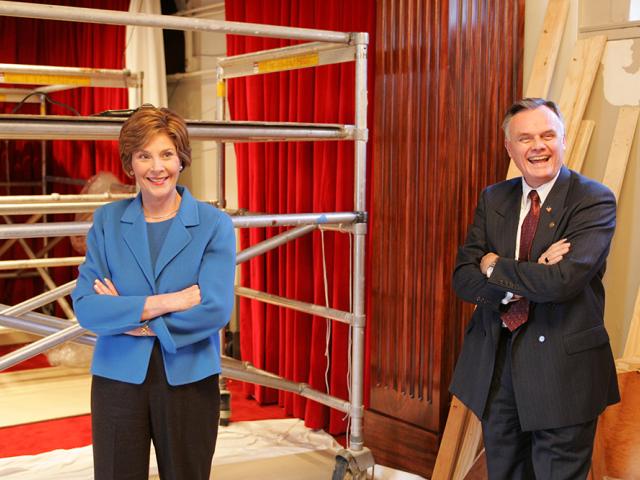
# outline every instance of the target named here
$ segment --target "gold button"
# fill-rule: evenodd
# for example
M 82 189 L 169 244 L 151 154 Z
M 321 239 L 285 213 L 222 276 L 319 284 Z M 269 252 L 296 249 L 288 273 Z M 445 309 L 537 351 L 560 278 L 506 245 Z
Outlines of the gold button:
M 554 223 L 553 221 L 549 223 L 549 228 L 554 228 L 556 224 L 555 225 L 555 221 Z

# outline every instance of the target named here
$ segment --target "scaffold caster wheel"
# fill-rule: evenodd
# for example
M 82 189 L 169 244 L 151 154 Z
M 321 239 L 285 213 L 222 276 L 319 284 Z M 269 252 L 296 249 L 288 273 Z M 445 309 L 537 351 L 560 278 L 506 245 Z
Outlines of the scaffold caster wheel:
M 226 390 L 220 390 L 220 411 L 219 426 L 228 426 L 230 421 L 231 411 L 231 395 L 230 391 Z
M 357 452 L 344 449 L 337 452 L 336 457 L 336 462 L 331 480 L 367 480 L 367 469 L 374 466 L 374 461 L 370 449 L 365 448 Z

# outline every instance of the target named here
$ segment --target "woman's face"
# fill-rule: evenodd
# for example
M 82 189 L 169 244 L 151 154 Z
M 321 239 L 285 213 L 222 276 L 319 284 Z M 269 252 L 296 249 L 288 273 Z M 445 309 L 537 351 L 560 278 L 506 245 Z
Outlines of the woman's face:
M 165 201 L 174 201 L 177 183 L 180 171 L 180 162 L 175 145 L 169 136 L 161 133 L 153 137 L 151 141 L 140 150 L 133 153 L 131 165 L 137 183 L 140 188 L 143 200 L 149 203 L 161 203 Z

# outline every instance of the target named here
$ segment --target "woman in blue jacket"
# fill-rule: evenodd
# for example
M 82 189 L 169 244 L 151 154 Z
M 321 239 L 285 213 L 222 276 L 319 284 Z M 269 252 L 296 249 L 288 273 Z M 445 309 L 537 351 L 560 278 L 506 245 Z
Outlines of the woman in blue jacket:
M 93 226 L 88 234 L 86 260 L 80 267 L 77 285 L 72 295 L 78 322 L 98 336 L 92 364 L 93 377 L 91 399 L 95 479 L 148 479 L 150 442 L 154 444 L 161 479 L 208 479 L 216 441 L 219 412 L 218 375 L 220 371 L 219 333 L 228 321 L 232 310 L 235 266 L 235 236 L 231 219 L 221 211 L 194 199 L 186 188 L 176 185 L 180 172 L 191 164 L 191 151 L 185 121 L 169 109 L 144 106 L 139 109 L 123 124 L 119 139 L 121 160 L 126 173 L 135 178 L 141 192 L 133 199 L 111 203 L 95 211 Z

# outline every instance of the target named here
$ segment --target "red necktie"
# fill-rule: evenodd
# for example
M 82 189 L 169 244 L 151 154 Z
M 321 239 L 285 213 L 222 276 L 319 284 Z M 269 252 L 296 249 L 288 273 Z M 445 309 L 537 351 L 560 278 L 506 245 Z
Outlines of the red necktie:
M 528 194 L 531 201 L 531 207 L 522 224 L 520 234 L 519 261 L 528 261 L 532 243 L 536 230 L 540 213 L 540 199 L 536 191 L 534 189 Z M 511 303 L 509 309 L 501 315 L 501 319 L 510 331 L 513 331 L 523 324 L 528 320 L 530 303 L 528 299 L 523 298 L 518 301 Z

